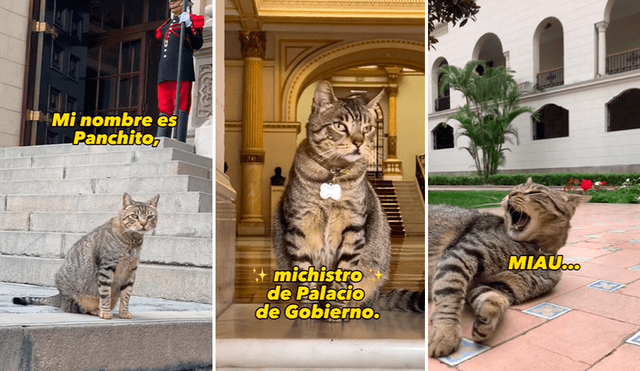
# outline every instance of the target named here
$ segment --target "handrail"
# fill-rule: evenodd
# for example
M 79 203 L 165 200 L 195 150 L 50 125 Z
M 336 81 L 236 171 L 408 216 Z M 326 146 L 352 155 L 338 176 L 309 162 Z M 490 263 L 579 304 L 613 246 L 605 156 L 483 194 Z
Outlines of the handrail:
M 538 73 L 536 77 L 537 77 L 537 88 L 540 89 L 556 86 L 563 85 L 564 83 L 564 67 L 554 69 Z
M 422 194 L 423 200 L 425 199 L 425 154 L 421 154 L 423 155 L 416 155 L 416 170 L 415 177 L 419 187 Z
M 609 55 L 606 59 L 606 74 L 613 74 L 627 71 L 632 70 L 640 69 L 640 49 L 635 49 L 626 51 Z

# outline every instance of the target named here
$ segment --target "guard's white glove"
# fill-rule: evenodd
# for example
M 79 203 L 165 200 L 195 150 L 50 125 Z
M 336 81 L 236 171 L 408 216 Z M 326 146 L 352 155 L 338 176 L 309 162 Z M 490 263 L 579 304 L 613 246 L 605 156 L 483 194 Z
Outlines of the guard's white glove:
M 190 19 L 190 16 L 188 12 L 183 12 L 180 16 L 180 20 L 179 18 L 180 23 L 184 23 L 186 27 L 191 27 L 192 23 Z

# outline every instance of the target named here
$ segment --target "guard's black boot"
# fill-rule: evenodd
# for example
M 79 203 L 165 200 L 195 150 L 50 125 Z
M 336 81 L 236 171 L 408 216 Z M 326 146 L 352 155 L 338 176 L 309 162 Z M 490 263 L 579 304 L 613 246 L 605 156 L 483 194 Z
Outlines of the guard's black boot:
M 173 138 L 178 140 L 178 141 L 186 143 L 187 135 L 188 113 L 184 111 L 179 111 L 178 116 L 178 124 L 173 133 Z
M 172 128 L 167 126 L 163 127 L 158 126 L 157 130 L 157 134 L 156 137 L 164 137 L 171 138 L 171 134 Z M 164 114 L 160 114 L 160 116 L 168 117 L 168 116 Z

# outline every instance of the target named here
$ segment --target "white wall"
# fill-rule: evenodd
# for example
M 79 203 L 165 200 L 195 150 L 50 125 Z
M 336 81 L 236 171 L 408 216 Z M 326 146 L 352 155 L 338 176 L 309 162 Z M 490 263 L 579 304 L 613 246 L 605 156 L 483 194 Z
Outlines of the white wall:
M 462 67 L 471 59 L 471 54 L 478 39 L 488 32 L 495 33 L 500 39 L 504 51 L 508 51 L 510 59 L 509 65 L 517 82 L 535 82 L 533 56 L 533 35 L 540 22 L 548 17 L 556 17 L 562 24 L 564 35 L 564 55 L 565 85 L 547 89 L 543 92 L 524 96 L 520 104 L 529 106 L 536 110 L 548 103 L 554 103 L 569 110 L 569 137 L 533 141 L 530 115 L 524 114 L 513 122 L 519 133 L 519 144 L 508 144 L 507 163 L 502 169 L 511 171 L 541 169 L 559 169 L 597 168 L 606 172 L 607 167 L 636 165 L 640 166 L 640 129 L 612 132 L 606 132 L 606 103 L 626 89 L 640 86 L 640 70 L 595 79 L 597 51 L 595 24 L 603 20 L 606 1 L 582 1 L 576 0 L 562 1 L 542 0 L 534 2 L 523 0 L 486 0 L 481 2 L 482 7 L 477 15 L 477 22 L 470 22 L 462 28 L 450 27 L 448 34 L 441 36 L 435 50 L 429 52 L 427 69 L 431 69 L 438 56 L 446 58 L 450 65 Z M 431 103 L 428 124 L 428 172 L 433 173 L 475 171 L 474 163 L 469 154 L 459 148 L 466 145 L 465 138 L 458 140 L 455 149 L 433 150 L 431 133 L 437 124 L 446 120 L 452 111 L 435 113 Z M 452 108 L 463 105 L 465 100 L 459 92 L 452 91 Z M 450 125 L 457 129 L 457 122 L 450 121 Z
M 0 2 L 0 40 L 0 147 L 18 146 L 20 133 L 22 102 L 23 98 L 27 36 L 29 1 L 21 0 L 8 0 Z

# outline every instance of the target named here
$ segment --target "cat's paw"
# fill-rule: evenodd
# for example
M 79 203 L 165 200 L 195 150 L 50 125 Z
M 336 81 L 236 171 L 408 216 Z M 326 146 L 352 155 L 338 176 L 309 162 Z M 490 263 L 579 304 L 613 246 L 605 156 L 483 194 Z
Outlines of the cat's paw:
M 112 315 L 111 311 L 101 311 L 99 312 L 99 316 L 101 319 L 105 319 L 109 320 L 112 319 Z
M 348 315 L 342 315 L 342 309 L 346 307 L 356 308 L 360 306 L 355 303 L 348 301 L 328 301 L 324 302 L 321 302 L 320 308 L 324 308 L 327 303 L 331 304 L 330 310 L 337 308 L 341 309 L 340 313 L 341 315 L 337 318 L 330 317 L 326 318 L 326 322 L 337 323 L 348 322 L 350 318 Z
M 125 312 L 121 311 L 119 313 L 119 318 L 122 319 L 130 319 L 132 318 L 132 314 L 128 311 Z
M 476 342 L 481 342 L 490 338 L 493 334 L 503 314 L 509 306 L 507 299 L 504 296 L 494 292 L 488 292 L 482 295 L 477 299 L 480 303 L 475 310 L 476 320 L 473 326 L 472 339 Z
M 460 323 L 442 323 L 435 326 L 433 324 L 430 329 L 428 346 L 429 356 L 435 358 L 447 356 L 455 351 L 459 346 L 462 336 L 462 331 Z

